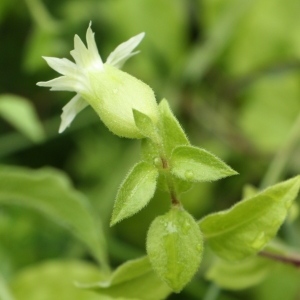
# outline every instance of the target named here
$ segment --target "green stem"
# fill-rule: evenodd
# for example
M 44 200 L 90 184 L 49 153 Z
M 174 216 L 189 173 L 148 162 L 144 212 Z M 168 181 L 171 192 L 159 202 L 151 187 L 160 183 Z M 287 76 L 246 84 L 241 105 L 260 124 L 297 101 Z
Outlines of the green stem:
M 157 134 L 155 138 L 156 139 L 152 141 L 155 143 L 159 153 L 162 165 L 162 167 L 165 177 L 168 188 L 170 195 L 171 201 L 173 206 L 177 206 L 181 204 L 177 195 L 176 196 L 176 191 L 174 187 L 174 183 L 173 176 L 170 171 L 169 164 L 164 147 L 163 139 L 160 133 L 160 131 L 158 127 L 157 129 Z
M 279 149 L 269 167 L 261 183 L 261 190 L 271 185 L 276 183 L 281 177 L 292 154 L 297 145 L 297 144 L 300 139 L 300 114 L 299 114 L 283 146 Z
M 204 300 L 215 300 L 219 297 L 221 289 L 214 283 L 211 283 L 203 299 Z

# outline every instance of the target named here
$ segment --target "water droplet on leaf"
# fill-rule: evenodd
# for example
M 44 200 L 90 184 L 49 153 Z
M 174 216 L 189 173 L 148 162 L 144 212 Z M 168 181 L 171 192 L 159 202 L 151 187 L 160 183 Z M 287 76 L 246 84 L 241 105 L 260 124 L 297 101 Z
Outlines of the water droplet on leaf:
M 168 233 L 168 234 L 175 233 L 177 232 L 177 228 L 176 225 L 171 222 L 168 222 L 166 228 L 166 229 Z
M 185 172 L 185 177 L 187 180 L 191 180 L 194 179 L 194 173 L 191 171 L 189 170 Z
M 184 234 L 187 234 L 191 227 L 191 224 L 187 221 L 186 220 L 183 224 L 182 229 Z
M 113 93 L 115 94 L 118 93 L 118 89 L 113 89 Z

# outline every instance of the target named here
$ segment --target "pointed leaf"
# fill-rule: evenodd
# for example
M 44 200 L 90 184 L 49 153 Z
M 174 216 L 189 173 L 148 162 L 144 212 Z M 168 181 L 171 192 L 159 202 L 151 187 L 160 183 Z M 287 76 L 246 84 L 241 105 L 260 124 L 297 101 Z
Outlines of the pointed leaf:
M 18 204 L 32 208 L 44 213 L 71 231 L 77 237 L 88 246 L 91 252 L 98 261 L 99 261 L 105 269 L 107 265 L 106 247 L 101 225 L 97 220 L 91 207 L 84 195 L 74 190 L 70 183 L 68 178 L 62 173 L 54 169 L 48 168 L 37 170 L 31 170 L 26 168 L 1 166 L 0 171 L 0 204 Z
M 160 131 L 163 141 L 165 151 L 167 158 L 170 158 L 172 152 L 175 147 L 181 145 L 189 145 L 189 142 L 184 132 L 179 123 L 173 114 L 166 99 L 163 99 L 159 105 L 160 121 L 159 125 Z
M 235 264 L 221 260 L 217 260 L 210 268 L 207 273 L 205 277 L 209 280 L 213 280 L 216 284 L 224 289 L 237 290 L 248 288 L 257 284 L 264 280 L 271 270 L 274 265 L 274 262 L 268 259 L 263 258 L 255 256 L 243 261 Z
M 14 95 L 6 94 L 0 96 L 0 115 L 19 131 L 27 137 L 34 142 L 38 142 L 44 139 L 44 131 L 41 123 L 31 102 L 25 98 Z
M 222 161 L 214 155 L 203 149 L 198 148 L 190 146 L 179 146 L 174 149 L 170 162 L 171 168 L 171 172 L 178 177 L 184 180 L 192 182 L 207 181 L 218 180 L 218 179 L 237 174 L 237 172 L 232 169 Z
M 154 166 L 149 164 L 145 162 L 140 162 L 134 166 L 134 167 L 127 176 L 124 181 L 121 185 L 118 193 L 116 199 L 112 215 L 111 226 L 115 224 L 123 219 L 131 216 L 146 206 L 153 196 L 156 188 L 156 182 L 158 175 L 158 170 Z
M 152 268 L 147 257 L 143 257 L 135 260 L 128 261 L 116 269 L 108 280 L 90 284 L 77 284 L 82 288 L 91 289 L 101 294 L 116 297 L 123 297 L 144 300 L 153 300 L 164 299 L 171 293 L 171 289 L 162 281 L 157 277 Z
M 155 142 L 159 141 L 158 140 L 158 135 L 157 128 L 153 122 L 150 117 L 149 117 L 145 114 L 137 110 L 133 109 L 133 112 L 135 123 L 137 127 L 140 131 L 142 135 L 151 139 Z
M 196 272 L 199 266 L 201 260 L 203 247 L 202 242 L 202 236 L 197 224 L 194 220 L 193 217 L 181 208 L 173 207 L 169 212 L 162 216 L 157 217 L 153 222 L 150 227 L 147 238 L 147 252 L 151 263 L 154 269 L 162 280 L 166 282 L 175 292 L 180 292 L 191 279 Z
M 212 214 L 199 221 L 199 225 L 204 235 L 212 250 L 219 256 L 228 261 L 239 261 L 255 254 L 265 247 L 276 234 L 279 228 L 285 219 L 294 199 L 297 196 L 300 184 L 300 175 L 294 178 L 275 185 L 257 194 L 238 203 L 228 210 Z

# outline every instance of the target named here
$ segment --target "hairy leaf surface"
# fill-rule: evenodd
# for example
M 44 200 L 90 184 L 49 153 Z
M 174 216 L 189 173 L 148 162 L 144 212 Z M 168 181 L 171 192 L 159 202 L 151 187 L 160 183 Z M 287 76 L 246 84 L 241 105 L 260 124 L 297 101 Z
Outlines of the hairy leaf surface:
M 219 256 L 228 261 L 239 261 L 255 254 L 266 246 L 276 234 L 287 215 L 289 209 L 298 193 L 300 184 L 300 175 L 291 179 L 272 186 L 261 192 L 236 204 L 230 209 L 217 213 L 212 214 L 199 221 L 199 225 L 204 235 L 206 240 L 214 252 Z
M 201 260 L 203 247 L 202 242 L 202 236 L 198 226 L 191 215 L 182 209 L 174 206 L 169 212 L 162 216 L 157 217 L 153 222 L 150 227 L 147 238 L 147 252 L 151 263 L 154 269 L 162 280 L 163 280 L 176 292 L 180 292 L 191 279 L 196 272 L 199 266 Z
M 237 174 L 237 172 L 232 169 L 217 157 L 205 150 L 196 147 L 188 146 L 178 146 L 173 151 L 170 163 L 171 167 L 171 172 L 178 177 L 184 180 L 192 182 L 197 182 L 217 180 L 225 177 L 230 176 Z
M 156 182 L 158 174 L 158 170 L 152 165 L 145 162 L 140 162 L 136 164 L 127 176 L 121 186 L 117 195 L 112 215 L 111 226 L 115 224 L 123 219 L 131 216 L 146 206 L 153 196 L 155 192 L 156 186 Z

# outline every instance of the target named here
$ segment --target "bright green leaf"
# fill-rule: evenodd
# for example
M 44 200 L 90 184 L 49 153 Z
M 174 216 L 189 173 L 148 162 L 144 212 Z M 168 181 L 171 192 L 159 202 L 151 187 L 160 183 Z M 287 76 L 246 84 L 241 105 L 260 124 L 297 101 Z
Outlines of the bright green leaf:
M 31 140 L 35 142 L 41 141 L 44 137 L 44 133 L 42 125 L 38 118 L 34 108 L 31 102 L 24 98 L 16 95 L 5 94 L 0 96 L 0 115 L 18 130 Z
M 170 162 L 171 168 L 171 172 L 178 177 L 184 180 L 193 182 L 206 181 L 218 180 L 218 179 L 237 174 L 237 172 L 232 169 L 222 161 L 214 155 L 203 149 L 198 148 L 190 146 L 179 146 L 174 149 Z
M 140 162 L 134 166 L 134 167 L 127 176 L 124 181 L 121 185 L 117 195 L 112 215 L 111 226 L 115 224 L 123 219 L 131 216 L 136 213 L 144 207 L 150 201 L 154 194 L 156 187 L 156 182 L 158 174 L 158 170 L 154 166 L 149 164 L 146 162 Z
M 206 274 L 206 278 L 215 282 L 216 284 L 224 289 L 237 290 L 248 288 L 259 283 L 264 280 L 271 270 L 274 264 L 271 260 L 255 256 L 250 258 L 246 260 L 235 264 L 221 260 L 217 260 L 210 268 Z
M 100 296 L 93 292 L 81 289 L 75 286 L 74 282 L 79 281 L 86 282 L 100 280 L 104 278 L 97 267 L 89 263 L 78 261 L 50 261 L 31 266 L 24 269 L 16 274 L 11 283 L 11 288 L 16 300 L 42 300 L 91 300 L 113 300 L 113 298 L 106 296 Z
M 132 298 L 142 300 L 154 300 L 165 299 L 170 294 L 171 290 L 168 286 L 157 277 L 152 268 L 147 257 L 143 257 L 135 260 L 128 261 L 116 269 L 112 275 L 108 280 L 90 284 L 79 284 L 79 287 L 91 289 L 105 295 L 109 295 L 114 297 L 118 297 L 122 296 L 128 298 Z
M 159 103 L 160 122 L 159 126 L 161 135 L 163 140 L 164 148 L 167 158 L 170 158 L 172 152 L 175 147 L 181 145 L 189 145 L 189 142 L 184 132 L 179 123 L 173 114 L 166 99 L 164 99 Z
M 137 126 L 140 131 L 142 135 L 151 139 L 155 142 L 159 141 L 158 140 L 158 135 L 157 128 L 151 119 L 151 118 L 141 112 L 137 110 L 133 109 L 133 113 L 136 126 Z
M 62 173 L 54 169 L 48 168 L 37 170 L 33 170 L 17 167 L 11 167 L 1 166 L 0 171 L 0 204 L 18 204 L 33 208 L 45 214 L 55 220 L 68 229 L 76 236 L 88 246 L 91 252 L 104 268 L 107 267 L 106 247 L 101 225 L 97 220 L 91 207 L 84 195 L 74 190 L 70 183 L 68 178 Z
M 239 261 L 255 254 L 265 247 L 276 234 L 281 225 L 285 219 L 294 199 L 297 196 L 300 184 L 300 175 L 291 179 L 270 187 L 263 191 L 234 205 L 231 209 L 217 213 L 212 214 L 199 221 L 199 225 L 207 241 L 214 252 L 219 256 L 228 261 Z
M 199 266 L 201 260 L 203 247 L 202 242 L 202 236 L 198 226 L 193 217 L 181 208 L 173 207 L 169 212 L 162 216 L 157 217 L 153 222 L 150 227 L 147 238 L 147 252 L 151 263 L 154 269 L 162 280 L 163 280 L 176 292 L 180 292 L 191 279 L 196 272 Z

